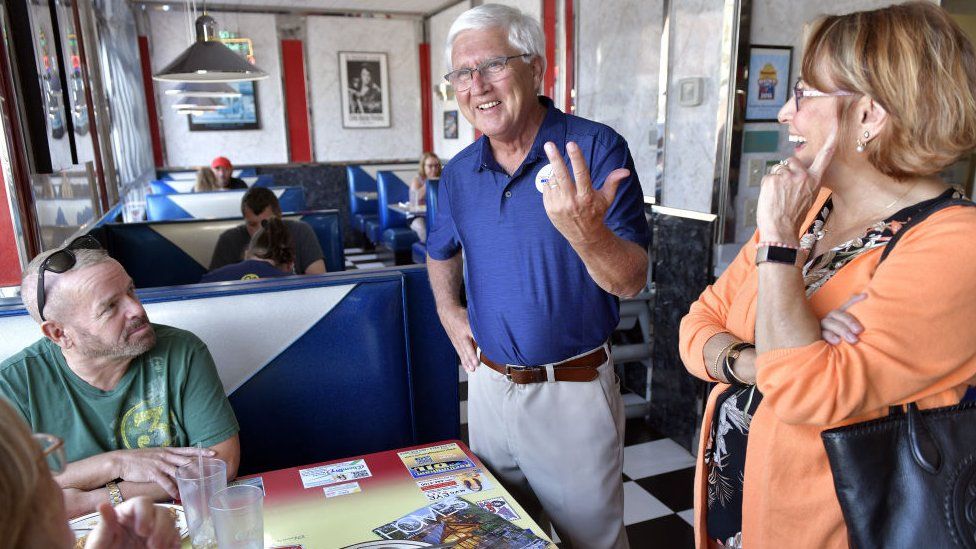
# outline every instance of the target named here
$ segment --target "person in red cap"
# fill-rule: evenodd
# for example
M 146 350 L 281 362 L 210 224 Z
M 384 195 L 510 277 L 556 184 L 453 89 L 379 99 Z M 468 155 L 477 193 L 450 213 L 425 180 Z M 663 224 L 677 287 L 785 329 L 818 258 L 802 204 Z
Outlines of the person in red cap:
M 220 155 L 212 161 L 211 166 L 216 178 L 217 190 L 247 189 L 247 185 L 240 179 L 232 176 L 233 167 L 229 159 Z

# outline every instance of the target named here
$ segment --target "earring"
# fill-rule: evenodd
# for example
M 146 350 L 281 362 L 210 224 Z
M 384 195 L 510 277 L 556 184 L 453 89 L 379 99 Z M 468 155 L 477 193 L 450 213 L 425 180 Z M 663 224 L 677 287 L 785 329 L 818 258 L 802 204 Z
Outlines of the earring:
M 855 150 L 859 153 L 863 153 L 866 147 L 866 143 L 860 139 L 856 139 L 856 146 Z M 863 136 L 866 140 L 870 137 L 870 133 L 867 131 L 863 131 Z

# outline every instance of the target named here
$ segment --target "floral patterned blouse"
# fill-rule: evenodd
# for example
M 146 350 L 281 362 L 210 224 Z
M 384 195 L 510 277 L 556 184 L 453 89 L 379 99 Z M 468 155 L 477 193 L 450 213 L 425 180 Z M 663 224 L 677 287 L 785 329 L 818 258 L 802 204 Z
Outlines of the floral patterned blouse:
M 762 401 L 762 395 L 755 385 L 732 385 L 718 396 L 704 453 L 704 464 L 707 475 L 706 512 L 706 525 L 709 538 L 715 541 L 720 548 L 742 549 L 741 530 L 742 518 L 743 477 L 750 422 Z M 949 189 L 940 196 L 900 210 L 891 216 L 868 227 L 863 235 L 838 245 L 815 257 L 809 258 L 802 268 L 807 298 L 815 293 L 844 266 L 860 254 L 885 245 L 917 212 L 939 201 L 963 197 L 957 190 Z M 823 237 L 823 227 L 832 209 L 832 201 L 829 197 L 801 240 L 801 247 L 811 249 L 816 241 Z

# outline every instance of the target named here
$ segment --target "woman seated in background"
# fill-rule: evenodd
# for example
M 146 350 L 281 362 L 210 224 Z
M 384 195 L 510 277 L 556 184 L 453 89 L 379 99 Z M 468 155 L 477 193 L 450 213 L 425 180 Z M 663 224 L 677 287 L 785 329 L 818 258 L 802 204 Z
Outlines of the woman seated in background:
M 243 261 L 221 267 L 204 275 L 200 282 L 211 282 L 241 280 L 253 280 L 263 278 L 280 277 L 294 274 L 295 251 L 291 233 L 280 218 L 273 217 L 261 221 L 261 227 L 255 232 L 245 252 Z
M 193 192 L 208 192 L 221 190 L 217 186 L 216 176 L 210 168 L 204 167 L 197 170 L 196 177 L 196 182 L 193 188 Z
M 0 547 L 44 547 L 69 549 L 75 546 L 75 536 L 69 528 L 61 489 L 51 475 L 60 473 L 66 464 L 63 441 L 51 435 L 32 435 L 27 425 L 9 404 L 0 397 L 0 510 L 0 532 L 2 536 Z M 145 497 L 135 497 L 113 508 L 107 500 L 99 506 L 102 521 L 88 534 L 84 547 L 89 549 L 154 547 L 175 549 L 180 546 L 180 537 L 174 521 L 167 508 L 154 506 L 151 500 Z
M 764 177 L 757 208 L 756 233 L 717 281 L 705 290 L 681 323 L 680 352 L 688 372 L 706 381 L 718 383 L 706 405 L 696 480 L 696 538 L 698 547 L 795 548 L 847 548 L 848 538 L 821 434 L 826 429 L 885 416 L 890 406 L 915 402 L 923 409 L 957 404 L 976 373 L 976 341 L 970 330 L 976 323 L 976 246 L 976 208 L 956 205 L 939 210 L 901 236 L 889 256 L 878 265 L 886 245 L 907 221 L 958 196 L 937 174 L 976 146 L 976 53 L 966 36 L 942 9 L 925 1 L 822 19 L 812 25 L 802 60 L 802 77 L 778 115 L 796 151 Z
M 426 181 L 432 179 L 439 179 L 442 167 L 441 163 L 437 155 L 432 152 L 424 152 L 419 163 L 418 175 L 413 178 L 409 185 L 410 189 L 410 207 L 412 208 L 426 204 Z M 409 227 L 417 234 L 421 242 L 425 242 L 427 233 L 425 217 L 413 217 Z

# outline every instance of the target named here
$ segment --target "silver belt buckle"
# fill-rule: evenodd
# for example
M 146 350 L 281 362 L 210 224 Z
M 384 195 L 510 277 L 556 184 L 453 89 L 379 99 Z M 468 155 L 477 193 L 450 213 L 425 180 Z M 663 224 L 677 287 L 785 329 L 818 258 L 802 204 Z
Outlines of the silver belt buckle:
M 505 367 L 505 377 L 509 382 L 513 382 L 511 375 L 512 370 L 512 366 L 506 364 Z

